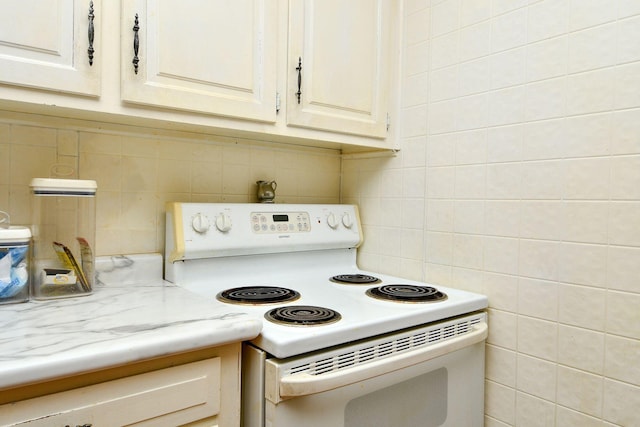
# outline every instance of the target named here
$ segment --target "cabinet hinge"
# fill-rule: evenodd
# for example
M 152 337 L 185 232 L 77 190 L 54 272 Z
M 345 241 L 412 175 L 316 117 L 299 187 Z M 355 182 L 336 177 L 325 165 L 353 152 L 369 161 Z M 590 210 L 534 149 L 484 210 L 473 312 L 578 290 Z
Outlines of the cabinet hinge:
M 280 93 L 278 92 L 276 92 L 276 106 L 275 104 L 276 110 L 276 114 L 279 113 L 281 106 L 281 100 Z
M 386 119 L 386 131 L 390 131 L 389 130 L 391 123 L 391 115 L 388 113 L 387 112 Z

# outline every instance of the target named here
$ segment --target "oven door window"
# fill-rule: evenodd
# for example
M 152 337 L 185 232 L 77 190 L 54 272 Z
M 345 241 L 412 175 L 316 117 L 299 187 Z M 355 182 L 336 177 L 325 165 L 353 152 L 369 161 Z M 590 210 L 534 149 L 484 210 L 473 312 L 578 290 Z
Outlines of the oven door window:
M 434 371 L 360 397 L 350 401 L 345 408 L 345 426 L 384 426 L 411 427 L 415 426 L 430 427 L 441 426 L 446 421 L 447 411 L 447 392 L 448 377 L 446 368 L 441 368 Z

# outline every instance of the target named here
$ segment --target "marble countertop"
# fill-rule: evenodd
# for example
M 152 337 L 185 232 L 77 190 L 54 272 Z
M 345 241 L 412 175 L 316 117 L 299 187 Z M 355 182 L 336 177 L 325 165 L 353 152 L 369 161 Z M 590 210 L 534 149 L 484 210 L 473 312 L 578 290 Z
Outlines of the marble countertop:
M 213 301 L 209 301 L 161 279 L 157 274 L 148 275 L 137 273 L 138 277 L 127 273 L 132 258 L 124 258 L 128 260 L 117 272 L 129 280 L 119 280 L 117 275 L 110 281 L 101 280 L 91 295 L 53 300 L 0 305 L 0 390 L 76 374 L 93 371 L 172 354 L 251 339 L 258 335 L 262 325 L 261 321 L 242 312 L 241 308 L 234 310 Z M 107 277 L 109 272 L 105 271 L 102 277 Z M 158 263 L 156 256 L 151 264 Z M 99 272 L 101 263 L 96 262 Z

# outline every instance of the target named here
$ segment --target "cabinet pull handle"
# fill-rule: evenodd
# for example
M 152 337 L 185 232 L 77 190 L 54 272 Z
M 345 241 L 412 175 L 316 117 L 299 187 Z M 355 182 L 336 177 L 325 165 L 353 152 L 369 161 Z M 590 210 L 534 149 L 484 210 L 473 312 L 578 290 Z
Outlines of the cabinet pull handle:
M 93 64 L 94 53 L 95 51 L 93 46 L 94 38 L 94 10 L 93 1 L 90 1 L 89 5 L 88 24 L 88 39 L 89 43 L 88 52 L 89 65 L 92 66 Z
M 138 72 L 138 66 L 139 60 L 138 56 L 139 48 L 139 37 L 138 32 L 140 28 L 139 25 L 138 15 L 136 12 L 135 16 L 134 27 L 133 26 L 134 36 L 133 46 L 134 50 L 134 56 L 132 62 L 134 66 L 134 71 L 136 75 Z
M 298 90 L 296 93 L 298 104 L 300 104 L 301 100 L 301 93 L 302 95 L 301 88 L 301 74 L 302 68 L 301 57 L 299 57 L 298 67 L 295 68 L 298 72 Z

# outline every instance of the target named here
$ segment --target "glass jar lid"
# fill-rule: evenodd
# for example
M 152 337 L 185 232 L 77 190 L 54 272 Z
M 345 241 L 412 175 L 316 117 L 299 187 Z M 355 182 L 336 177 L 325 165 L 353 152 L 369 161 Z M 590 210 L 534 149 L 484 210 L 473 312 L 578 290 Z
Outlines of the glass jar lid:
M 21 244 L 28 243 L 31 237 L 31 232 L 28 227 L 18 226 L 10 226 L 6 228 L 0 227 L 0 246 L 5 246 L 18 243 Z
M 92 180 L 58 179 L 56 178 L 33 178 L 30 185 L 34 195 L 72 196 L 95 196 L 97 185 L 96 181 Z

